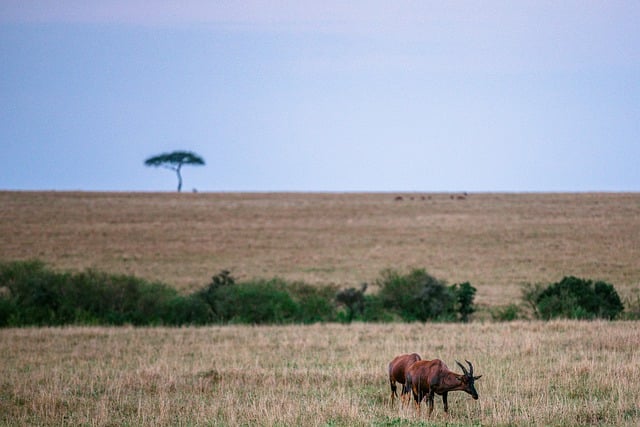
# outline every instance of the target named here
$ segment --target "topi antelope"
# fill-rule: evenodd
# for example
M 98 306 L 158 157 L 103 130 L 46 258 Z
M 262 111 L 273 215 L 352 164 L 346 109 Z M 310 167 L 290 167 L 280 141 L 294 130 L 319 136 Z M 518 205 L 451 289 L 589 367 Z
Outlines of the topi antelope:
M 473 365 L 468 360 L 469 371 L 459 362 L 455 361 L 463 371 L 462 375 L 450 371 L 442 360 L 435 359 L 433 360 L 424 360 L 416 362 L 407 370 L 405 378 L 405 388 L 410 388 L 412 393 L 419 413 L 420 410 L 420 402 L 427 396 L 429 408 L 429 415 L 431 415 L 434 405 L 434 394 L 442 395 L 444 411 L 448 413 L 448 404 L 447 400 L 448 392 L 453 391 L 464 391 L 468 393 L 477 401 L 478 395 L 474 385 L 475 380 L 479 379 L 481 376 L 473 376 Z
M 421 358 L 416 352 L 411 354 L 404 354 L 397 356 L 389 363 L 388 368 L 389 378 L 391 390 L 391 405 L 394 401 L 394 398 L 398 397 L 396 390 L 397 390 L 396 382 L 403 384 L 401 394 L 402 398 L 410 390 L 405 385 L 405 378 L 407 370 L 414 362 L 422 360 Z

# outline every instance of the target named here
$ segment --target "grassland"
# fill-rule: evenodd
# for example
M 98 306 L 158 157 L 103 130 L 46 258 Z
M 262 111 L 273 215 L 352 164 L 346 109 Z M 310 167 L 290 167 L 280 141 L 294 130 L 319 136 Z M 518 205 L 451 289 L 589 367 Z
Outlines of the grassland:
M 482 425 L 590 425 L 633 426 L 640 425 L 640 388 L 638 382 L 640 333 L 639 322 L 526 321 L 495 323 L 477 320 L 469 324 L 320 324 L 304 326 L 235 326 L 192 328 L 113 328 L 91 327 L 0 329 L 0 425 L 279 425 L 339 426 Z M 55 268 L 77 270 L 88 268 L 132 274 L 169 283 L 186 292 L 204 286 L 212 275 L 225 267 L 241 278 L 278 276 L 311 283 L 350 286 L 376 279 L 383 268 L 422 268 L 451 283 L 469 280 L 478 290 L 477 301 L 485 307 L 518 301 L 521 282 L 553 282 L 568 274 L 611 282 L 623 296 L 637 296 L 640 285 L 640 194 L 472 194 L 464 199 L 441 194 L 405 194 L 399 202 L 392 194 L 161 194 L 0 192 L 0 260 L 39 258 Z M 470 359 L 482 378 L 477 382 L 478 402 L 459 391 L 449 397 L 450 416 L 444 415 L 439 397 L 431 419 L 417 415 L 413 407 L 390 406 L 385 364 L 396 354 L 415 351 L 427 358 L 441 358 L 453 368 L 455 359 Z
M 316 284 L 334 284 L 347 287 L 375 281 L 384 268 L 426 268 L 431 274 L 450 283 L 469 281 L 478 289 L 476 301 L 482 305 L 508 304 L 519 300 L 521 283 L 554 282 L 567 275 L 604 280 L 615 285 L 622 296 L 631 296 L 640 286 L 640 193 L 571 194 L 471 194 L 463 200 L 448 194 L 402 194 L 403 200 L 397 202 L 395 194 L 367 194 L 235 193 L 195 194 L 0 192 L 0 259 L 7 261 L 39 258 L 55 268 L 77 270 L 94 268 L 113 273 L 126 273 L 167 283 L 185 292 L 203 287 L 220 269 L 229 269 L 238 278 L 270 278 L 274 276 Z
M 640 421 L 640 392 L 637 381 L 640 335 L 637 323 L 556 321 L 547 323 L 535 322 L 448 324 L 373 324 L 248 327 L 235 326 L 173 329 L 161 328 L 76 328 L 6 329 L 0 331 L 0 423 L 4 425 L 162 425 L 372 426 L 449 425 L 584 425 L 637 426 Z M 441 398 L 436 397 L 436 409 L 429 419 L 424 408 L 420 416 L 413 407 L 390 406 L 386 364 L 396 354 L 414 350 L 426 357 L 440 357 L 452 368 L 456 359 L 469 358 L 482 378 L 475 383 L 481 399 L 475 401 L 461 391 L 449 394 L 450 415 L 443 414 Z

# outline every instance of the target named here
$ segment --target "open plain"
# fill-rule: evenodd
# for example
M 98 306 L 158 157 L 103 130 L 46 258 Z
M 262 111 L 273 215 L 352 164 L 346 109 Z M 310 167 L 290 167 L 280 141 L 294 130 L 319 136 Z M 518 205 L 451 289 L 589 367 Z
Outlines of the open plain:
M 510 425 L 571 426 L 580 425 L 637 426 L 640 421 L 640 390 L 638 380 L 640 329 L 637 322 L 579 322 L 575 321 L 501 323 L 439 324 L 320 324 L 301 326 L 234 326 L 191 328 L 115 328 L 93 327 L 0 329 L 0 425 L 83 425 L 106 426 L 137 425 L 175 426 L 183 425 L 348 426 L 473 425 Z M 476 383 L 479 401 L 462 392 L 449 393 L 449 415 L 444 415 L 441 398 L 437 395 L 434 413 L 428 418 L 425 403 L 419 416 L 414 407 L 389 406 L 390 389 L 385 365 L 397 354 L 416 351 L 426 358 L 441 358 L 454 370 L 456 360 L 471 359 L 477 375 L 484 375 Z
M 226 268 L 239 279 L 280 277 L 315 284 L 335 284 L 342 287 L 358 286 L 362 282 L 374 283 L 383 269 L 425 268 L 429 273 L 452 284 L 468 281 L 478 289 L 476 300 L 480 305 L 517 303 L 522 283 L 552 283 L 567 275 L 608 281 L 625 297 L 640 287 L 640 193 L 531 194 L 486 194 L 298 193 L 128 193 L 0 192 L 0 260 L 8 261 L 38 258 L 55 268 L 66 270 L 98 269 L 112 273 L 124 273 L 164 282 L 186 292 L 204 287 L 213 275 Z
M 638 381 L 640 330 L 638 322 L 521 321 L 494 324 L 480 313 L 471 324 L 329 324 L 274 326 L 228 326 L 175 328 L 87 327 L 3 329 L 0 334 L 0 425 L 309 425 L 314 426 L 357 425 L 392 426 L 427 425 L 640 425 L 640 389 Z M 478 290 L 476 301 L 484 308 L 519 302 L 521 283 L 554 282 L 567 275 L 604 280 L 614 285 L 624 299 L 638 298 L 640 286 L 640 194 L 597 193 L 577 194 L 357 194 L 240 193 L 198 194 L 0 192 L 0 261 L 39 258 L 55 269 L 76 270 L 91 268 L 165 282 L 187 293 L 203 286 L 221 269 L 229 269 L 239 279 L 280 277 L 321 285 L 356 286 L 363 281 L 374 283 L 382 269 L 422 268 L 452 284 L 469 280 Z M 478 402 L 461 392 L 450 393 L 448 417 L 438 396 L 433 416 L 418 415 L 413 407 L 390 406 L 386 364 L 398 353 L 417 351 L 425 358 L 442 358 L 453 370 L 456 360 L 470 359 L 481 378 L 477 383 Z

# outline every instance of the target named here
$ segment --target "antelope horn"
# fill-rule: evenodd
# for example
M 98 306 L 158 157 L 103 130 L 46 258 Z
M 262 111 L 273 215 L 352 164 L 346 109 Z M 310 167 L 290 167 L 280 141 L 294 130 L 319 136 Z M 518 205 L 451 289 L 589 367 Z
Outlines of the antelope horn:
M 469 374 L 469 373 L 465 367 L 458 361 L 456 359 L 456 362 L 462 370 L 464 375 L 468 376 Z M 467 362 L 468 364 L 468 361 Z
M 469 361 L 465 359 L 465 360 L 468 364 L 470 369 L 469 374 L 471 376 L 473 376 L 473 366 L 470 361 Z

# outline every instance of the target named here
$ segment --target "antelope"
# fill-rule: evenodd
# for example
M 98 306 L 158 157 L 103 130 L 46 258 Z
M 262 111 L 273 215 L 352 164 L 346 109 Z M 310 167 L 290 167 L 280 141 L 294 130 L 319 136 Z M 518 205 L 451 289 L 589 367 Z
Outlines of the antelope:
M 434 395 L 437 394 L 442 396 L 445 414 L 448 412 L 448 404 L 447 399 L 449 391 L 464 391 L 472 396 L 474 400 L 478 400 L 478 394 L 474 385 L 475 380 L 480 379 L 482 375 L 473 377 L 473 365 L 467 360 L 469 367 L 468 371 L 461 363 L 456 360 L 456 362 L 463 371 L 462 375 L 450 371 L 444 362 L 438 359 L 418 361 L 411 365 L 407 371 L 405 377 L 405 389 L 411 389 L 416 405 L 419 414 L 420 411 L 420 402 L 427 396 L 429 408 L 429 417 L 434 409 Z
M 404 354 L 396 356 L 389 364 L 388 367 L 389 379 L 391 391 L 391 405 L 394 401 L 394 398 L 398 397 L 396 391 L 397 389 L 396 382 L 403 384 L 401 395 L 402 397 L 409 392 L 409 388 L 405 386 L 405 378 L 407 370 L 414 362 L 421 360 L 421 356 L 416 353 L 411 354 Z

